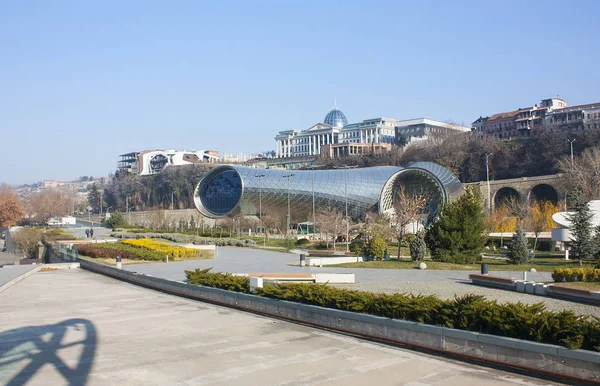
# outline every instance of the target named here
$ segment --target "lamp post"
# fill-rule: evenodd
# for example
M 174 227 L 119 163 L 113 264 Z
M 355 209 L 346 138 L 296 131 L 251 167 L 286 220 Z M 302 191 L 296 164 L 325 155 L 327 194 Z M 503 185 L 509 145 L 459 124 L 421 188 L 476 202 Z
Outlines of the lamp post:
M 102 219 L 103 199 L 102 201 L 103 190 L 100 190 L 100 214 L 99 212 L 100 216 L 100 219 Z
M 493 154 L 491 153 L 487 153 L 485 154 L 486 164 L 486 170 L 487 190 L 488 212 L 489 213 L 491 213 L 491 192 L 489 174 L 489 157 Z
M 347 182 L 347 169 L 354 168 L 358 167 L 357 166 L 357 165 L 353 166 L 343 165 L 335 168 L 338 169 L 345 169 L 345 211 L 346 233 L 346 253 L 350 252 L 349 251 L 349 228 L 348 207 Z
M 131 225 L 130 215 L 129 202 L 129 197 L 131 196 L 127 195 L 126 198 L 126 208 L 128 215 L 128 225 Z
M 259 179 L 259 222 L 261 226 L 262 229 L 263 227 L 263 247 L 267 246 L 266 245 L 266 230 L 264 227 L 262 220 L 262 186 L 261 179 L 265 177 L 265 174 L 261 174 L 259 175 L 254 175 L 256 176 L 254 177 Z
M 288 237 L 290 232 L 290 218 L 291 214 L 290 203 L 290 178 L 294 177 L 294 174 L 288 174 L 283 176 L 282 177 L 282 178 L 286 178 L 288 182 L 287 197 L 288 205 L 287 222 L 286 237 Z
M 568 139 L 568 141 L 570 144 L 570 153 L 571 165 L 573 166 L 574 159 L 573 150 L 573 141 L 574 143 L 576 139 Z

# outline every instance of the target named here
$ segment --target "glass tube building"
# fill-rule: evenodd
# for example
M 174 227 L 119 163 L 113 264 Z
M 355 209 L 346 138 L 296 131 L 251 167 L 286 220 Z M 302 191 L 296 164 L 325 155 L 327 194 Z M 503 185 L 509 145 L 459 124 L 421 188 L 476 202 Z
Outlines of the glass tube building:
M 393 207 L 399 186 L 403 185 L 407 192 L 425 192 L 429 198 L 429 210 L 435 212 L 440 204 L 457 198 L 463 191 L 462 183 L 447 169 L 439 165 L 426 162 L 411 163 L 407 168 L 388 166 L 363 168 L 324 170 L 291 170 L 259 169 L 229 165 L 218 166 L 203 176 L 196 188 L 194 198 L 197 209 L 206 217 L 216 218 L 228 215 L 238 208 L 246 215 L 259 215 L 259 209 L 262 205 L 263 214 L 271 207 L 287 208 L 289 203 L 292 213 L 306 213 L 305 219 L 310 219 L 309 213 L 324 207 L 333 207 L 343 212 L 348 208 L 348 215 L 356 219 L 362 217 L 367 211 L 383 213 L 389 212 Z

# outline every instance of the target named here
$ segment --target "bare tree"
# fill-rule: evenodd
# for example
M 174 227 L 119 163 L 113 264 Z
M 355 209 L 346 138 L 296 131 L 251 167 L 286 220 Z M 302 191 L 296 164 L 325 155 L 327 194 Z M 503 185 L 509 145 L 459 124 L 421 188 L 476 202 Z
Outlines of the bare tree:
M 395 202 L 393 207 L 394 211 L 393 220 L 395 224 L 395 234 L 398 244 L 398 259 L 401 255 L 401 243 L 406 235 L 408 226 L 418 221 L 425 208 L 427 202 L 427 198 L 425 194 L 420 192 L 415 192 L 411 194 L 407 193 L 406 189 L 402 184 L 396 192 Z
M 361 230 L 364 236 L 364 240 L 367 244 L 376 236 L 380 236 L 386 241 L 390 241 L 395 239 L 395 229 L 391 226 L 389 217 L 383 214 L 366 213 L 364 223 L 360 224 L 361 226 Z
M 333 242 L 334 252 L 336 249 L 336 238 L 340 235 L 345 232 L 345 222 L 344 217 L 341 212 L 331 206 L 319 210 L 316 216 L 316 220 L 320 231 L 326 233 L 326 239 L 327 247 L 328 249 L 329 236 L 333 236 Z
M 71 210 L 72 202 L 66 193 L 60 191 L 55 189 L 49 189 L 47 188 L 40 192 L 32 194 L 29 202 L 27 206 L 27 213 L 29 217 L 35 221 L 42 223 L 46 222 L 49 218 L 54 217 L 65 216 L 69 214 Z
M 559 169 L 565 174 L 566 178 L 567 189 L 571 191 L 575 189 L 579 190 L 583 193 L 583 197 L 586 201 L 593 200 L 600 198 L 600 148 L 589 148 L 582 153 L 581 156 L 574 158 L 572 162 L 570 157 L 565 156 L 559 160 Z
M 285 209 L 275 206 L 271 206 L 265 207 L 263 204 L 263 214 L 261 220 L 265 229 L 266 234 L 266 238 L 268 241 L 270 234 L 271 230 L 277 230 L 278 234 L 282 234 L 282 230 L 286 225 L 286 213 Z

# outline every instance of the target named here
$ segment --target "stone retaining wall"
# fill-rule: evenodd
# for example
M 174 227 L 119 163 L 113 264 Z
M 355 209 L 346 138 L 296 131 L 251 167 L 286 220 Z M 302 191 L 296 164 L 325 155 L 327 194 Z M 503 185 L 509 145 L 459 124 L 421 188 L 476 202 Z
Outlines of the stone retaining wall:
M 81 267 L 85 269 L 135 284 L 172 294 L 300 323 L 377 340 L 392 344 L 426 350 L 458 358 L 493 364 L 552 377 L 593 384 L 600 381 L 600 353 L 581 350 L 570 350 L 563 347 L 434 326 L 358 313 L 337 310 L 272 299 L 207 287 L 192 285 L 144 275 L 118 269 L 90 261 L 82 260 Z

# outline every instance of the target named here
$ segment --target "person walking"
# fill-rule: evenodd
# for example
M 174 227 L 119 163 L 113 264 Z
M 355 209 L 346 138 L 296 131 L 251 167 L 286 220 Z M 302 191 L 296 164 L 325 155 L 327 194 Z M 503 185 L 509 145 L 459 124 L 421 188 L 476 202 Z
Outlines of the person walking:
M 89 230 L 87 229 L 85 230 L 86 238 L 86 239 L 89 238 Z
M 90 237 L 93 238 L 94 232 L 92 227 L 90 230 Z

